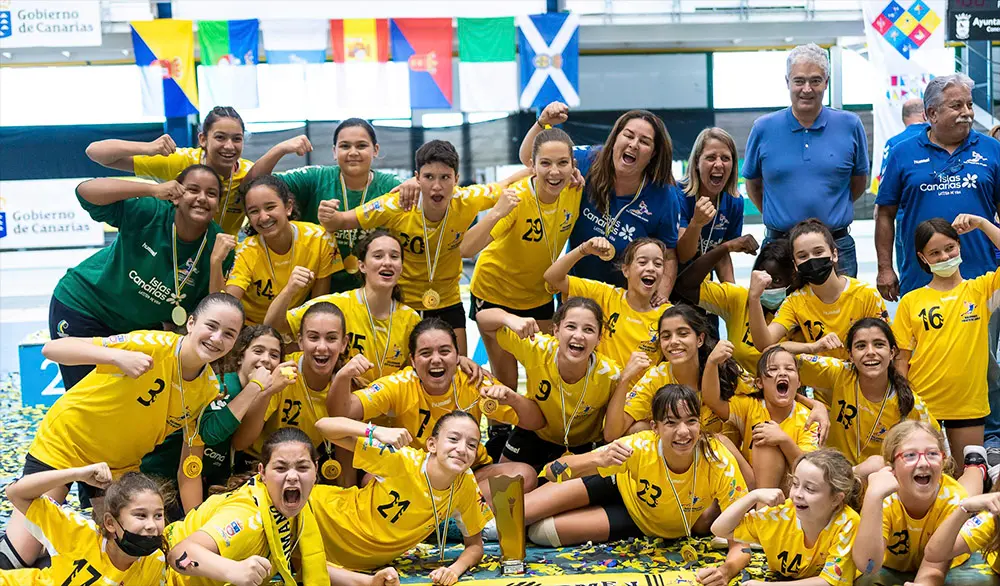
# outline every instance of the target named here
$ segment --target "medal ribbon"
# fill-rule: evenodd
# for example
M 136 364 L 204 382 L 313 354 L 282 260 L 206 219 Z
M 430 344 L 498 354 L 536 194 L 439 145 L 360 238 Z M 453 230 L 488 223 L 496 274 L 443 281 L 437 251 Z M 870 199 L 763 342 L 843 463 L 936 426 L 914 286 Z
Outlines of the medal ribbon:
M 433 266 L 431 263 L 429 247 L 429 240 L 428 236 L 425 216 L 423 207 L 421 204 L 421 211 L 422 227 L 424 238 L 425 248 L 424 252 L 428 271 L 428 279 L 429 287 L 433 289 L 433 282 L 435 273 L 437 268 L 448 218 L 450 211 L 450 204 L 445 213 L 444 217 L 439 225 L 439 231 L 437 244 L 434 257 Z
M 434 493 L 427 469 L 427 462 L 430 457 L 429 453 L 424 461 L 423 468 L 423 472 L 429 492 L 435 524 L 434 526 L 436 539 L 438 543 L 439 555 L 439 560 L 443 562 L 447 535 L 452 509 L 455 486 L 453 481 L 450 490 L 447 511 L 444 518 L 444 527 L 441 527 L 441 522 L 438 515 Z
M 208 231 L 204 234 L 202 240 L 190 269 L 185 276 L 183 280 L 180 280 L 177 247 L 177 231 L 176 220 L 172 227 L 172 248 L 173 272 L 176 296 L 176 301 L 175 306 L 180 308 L 181 298 L 181 292 L 190 280 L 206 246 Z
M 339 175 L 339 180 L 341 188 L 341 200 L 343 204 L 343 210 L 347 212 L 350 208 L 347 194 L 348 190 L 343 175 L 342 169 Z M 349 248 L 348 255 L 352 254 L 359 230 L 356 229 L 352 230 L 341 230 L 345 232 Z M 364 188 L 359 206 L 365 205 L 368 190 L 373 180 L 373 172 L 369 171 L 367 182 Z
M 562 375 L 560 374 L 559 386 L 561 403 L 561 411 L 564 434 L 564 446 L 569 452 L 568 437 L 573 423 L 586 396 L 589 381 L 596 361 L 592 355 L 586 374 L 582 393 L 580 398 L 572 415 L 567 424 L 566 416 L 565 393 Z
M 380 356 L 377 347 L 374 350 L 378 371 L 378 378 L 384 376 L 383 371 L 383 367 L 386 361 L 391 342 L 392 321 L 396 310 L 396 300 L 391 300 L 390 312 L 388 322 L 384 352 Z M 360 292 L 372 332 L 372 341 L 375 345 L 377 338 L 376 322 L 368 304 L 365 290 L 363 286 L 360 290 Z
M 688 520 L 681 500 L 672 480 L 669 467 L 663 454 L 662 438 L 657 443 L 658 454 L 664 466 L 665 474 L 680 512 L 686 535 L 690 538 L 692 535 L 690 525 Z M 693 466 L 693 473 L 689 497 L 693 504 L 695 488 L 697 481 L 697 476 L 698 454 L 696 445 Z
M 528 182 L 529 188 L 535 199 L 536 207 L 539 217 L 541 230 L 550 259 L 550 264 L 553 263 L 557 255 L 557 251 L 554 251 L 547 232 L 544 217 L 540 205 L 540 201 L 537 194 L 534 183 L 534 178 L 531 178 Z
M 608 238 L 622 213 L 637 201 L 641 194 L 646 182 L 645 175 L 641 181 L 637 190 L 631 201 L 620 209 L 612 219 L 609 214 L 605 212 L 604 217 L 608 222 L 605 227 L 604 234 L 605 238 Z

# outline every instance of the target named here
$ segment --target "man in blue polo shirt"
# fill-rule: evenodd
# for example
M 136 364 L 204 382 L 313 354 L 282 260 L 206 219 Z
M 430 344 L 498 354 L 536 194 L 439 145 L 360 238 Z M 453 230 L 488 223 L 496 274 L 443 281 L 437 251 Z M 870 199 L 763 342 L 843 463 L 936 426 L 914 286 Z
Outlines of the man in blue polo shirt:
M 757 118 L 748 139 L 742 175 L 746 178 L 748 195 L 761 212 L 767 231 L 765 241 L 784 237 L 796 223 L 815 216 L 832 230 L 838 249 L 839 273 L 857 276 L 856 246 L 848 228 L 854 217 L 853 202 L 864 193 L 868 183 L 869 162 L 866 135 L 861 121 L 855 114 L 823 106 L 823 97 L 829 81 L 829 61 L 825 51 L 813 43 L 793 48 L 787 59 L 786 78 L 791 98 L 791 107 Z

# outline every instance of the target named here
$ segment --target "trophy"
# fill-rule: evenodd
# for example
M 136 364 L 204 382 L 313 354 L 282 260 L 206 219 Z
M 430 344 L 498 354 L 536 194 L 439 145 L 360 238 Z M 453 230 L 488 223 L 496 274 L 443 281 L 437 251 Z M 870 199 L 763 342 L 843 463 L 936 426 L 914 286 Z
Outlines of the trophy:
M 525 530 L 523 477 L 498 476 L 489 478 L 489 484 L 492 495 L 492 503 L 502 556 L 501 575 L 520 575 L 525 573 L 526 537 Z

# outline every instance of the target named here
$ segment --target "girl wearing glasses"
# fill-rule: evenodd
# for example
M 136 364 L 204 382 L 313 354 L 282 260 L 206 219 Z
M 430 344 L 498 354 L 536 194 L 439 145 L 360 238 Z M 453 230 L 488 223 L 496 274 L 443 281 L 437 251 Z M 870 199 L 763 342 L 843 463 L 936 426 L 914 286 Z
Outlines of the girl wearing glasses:
M 861 520 L 852 555 L 857 568 L 866 574 L 876 572 L 883 566 L 900 572 L 917 573 L 914 583 L 942 583 L 949 566 L 947 561 L 933 562 L 924 557 L 924 550 L 931 536 L 967 495 L 965 488 L 949 475 L 943 474 L 946 464 L 949 469 L 954 462 L 946 460 L 943 434 L 929 424 L 917 421 L 906 421 L 890 429 L 883 444 L 883 457 L 889 465 L 870 475 L 861 511 Z M 951 566 L 961 565 L 968 555 L 957 555 L 951 561 Z
M 921 392 L 930 410 L 946 430 L 952 453 L 965 456 L 967 464 L 986 462 L 983 447 L 985 418 L 990 412 L 987 375 L 989 361 L 988 326 L 991 316 L 1000 306 L 1000 271 L 992 271 L 974 279 L 964 280 L 959 270 L 962 259 L 959 235 L 981 230 L 995 245 L 1000 246 L 1000 229 L 987 219 L 969 214 L 960 214 L 950 223 L 941 218 L 933 218 L 919 224 L 915 231 L 915 246 L 917 261 L 923 270 L 934 275 L 928 285 L 909 292 L 900 301 L 893 325 L 893 330 L 901 346 L 899 363 L 903 372 Z

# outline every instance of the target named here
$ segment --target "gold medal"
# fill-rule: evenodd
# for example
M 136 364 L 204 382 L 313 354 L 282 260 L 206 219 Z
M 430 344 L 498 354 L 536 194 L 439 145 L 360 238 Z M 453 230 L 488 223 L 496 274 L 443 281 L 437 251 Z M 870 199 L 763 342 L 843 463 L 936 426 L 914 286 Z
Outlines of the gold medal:
M 185 309 L 181 305 L 176 305 L 171 313 L 171 317 L 173 322 L 176 326 L 180 327 L 184 326 L 187 320 L 187 314 Z
M 350 274 L 354 274 L 358 273 L 359 269 L 359 261 L 357 257 L 352 254 L 344 258 L 343 263 L 344 268 L 346 272 Z
M 599 254 L 599 258 L 605 261 L 610 261 L 614 258 L 616 254 L 616 250 L 613 244 L 609 244 L 609 249 L 603 253 Z
M 484 415 L 489 416 L 496 412 L 499 406 L 499 404 L 497 400 L 493 398 L 483 398 L 480 403 L 481 410 Z
M 194 455 L 190 455 L 184 460 L 183 467 L 183 472 L 186 477 L 192 479 L 196 478 L 200 476 L 203 468 L 203 464 L 201 459 Z
M 334 459 L 329 459 L 321 465 L 321 473 L 324 478 L 328 480 L 334 480 L 341 474 L 342 468 L 339 462 Z
M 699 556 L 697 552 L 694 547 L 689 544 L 685 544 L 680 550 L 681 555 L 684 561 L 689 563 L 698 561 Z
M 433 310 L 438 308 L 441 302 L 440 295 L 433 289 L 427 289 L 422 296 L 422 303 L 425 308 Z

